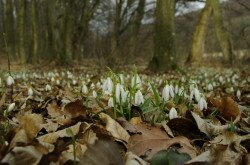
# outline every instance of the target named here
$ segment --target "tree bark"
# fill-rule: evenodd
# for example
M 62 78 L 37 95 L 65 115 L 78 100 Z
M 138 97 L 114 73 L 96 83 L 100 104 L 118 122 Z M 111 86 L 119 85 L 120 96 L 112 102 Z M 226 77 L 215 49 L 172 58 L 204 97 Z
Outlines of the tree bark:
M 175 9 L 176 1 L 174 0 L 157 0 L 156 12 L 155 33 L 155 45 L 154 54 L 153 58 L 150 63 L 149 66 L 152 70 L 162 71 L 163 72 L 169 69 L 175 65 L 175 22 L 174 24 L 175 16 Z
M 199 64 L 202 58 L 202 54 L 204 53 L 204 45 L 207 32 L 209 19 L 211 15 L 212 8 L 211 4 L 211 0 L 207 0 L 206 3 L 206 4 L 202 11 L 199 19 L 196 25 L 195 30 L 193 36 L 191 50 L 189 54 L 189 56 L 187 60 L 187 64 L 195 65 Z
M 232 47 L 232 45 L 229 39 L 226 29 L 223 25 L 222 13 L 220 5 L 218 0 L 211 0 L 211 2 L 213 10 L 213 21 L 214 19 L 216 33 L 220 46 L 225 59 L 225 62 L 230 64 L 233 65 L 234 63 L 234 57 Z

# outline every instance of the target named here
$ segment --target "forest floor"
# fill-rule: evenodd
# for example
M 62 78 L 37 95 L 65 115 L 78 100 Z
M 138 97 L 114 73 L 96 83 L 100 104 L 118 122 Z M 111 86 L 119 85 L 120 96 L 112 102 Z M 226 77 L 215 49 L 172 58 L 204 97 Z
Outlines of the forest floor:
M 154 74 L 144 70 L 145 66 L 138 68 L 128 67 L 122 71 L 113 71 L 108 68 L 101 69 L 87 62 L 85 64 L 69 68 L 60 68 L 54 69 L 48 65 L 20 67 L 16 64 L 12 66 L 11 78 L 7 72 L 6 66 L 1 65 L 1 70 L 6 70 L 0 74 L 0 164 L 78 164 L 89 165 L 100 164 L 104 165 L 115 164 L 137 165 L 152 164 L 156 165 L 165 164 L 173 165 L 178 164 L 250 164 L 250 71 L 241 69 L 221 69 L 205 68 L 178 70 L 162 74 Z

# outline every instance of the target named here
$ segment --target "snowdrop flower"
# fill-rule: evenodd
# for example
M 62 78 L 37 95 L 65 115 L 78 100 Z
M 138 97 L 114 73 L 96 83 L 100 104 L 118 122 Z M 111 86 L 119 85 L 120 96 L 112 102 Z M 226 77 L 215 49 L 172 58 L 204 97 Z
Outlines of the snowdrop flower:
M 120 99 L 122 99 L 122 103 L 125 103 L 130 96 L 130 95 L 129 91 L 124 92 L 126 91 L 122 92 L 122 96 L 121 94 L 122 98 Z
M 72 80 L 72 84 L 75 85 L 77 84 L 77 82 L 74 78 L 74 80 Z
M 182 95 L 184 92 L 184 87 L 180 87 L 182 88 L 179 88 L 178 95 Z
M 142 83 L 140 78 L 138 74 L 137 75 L 132 77 L 131 82 L 131 86 L 132 88 L 135 84 L 137 89 L 138 88 L 141 89 L 142 87 Z
M 97 94 L 95 90 L 92 92 L 93 99 L 94 98 L 98 97 L 97 96 Z
M 98 89 L 101 88 L 101 83 L 98 81 L 96 85 L 96 86 Z
M 56 80 L 56 84 L 59 85 L 60 84 L 60 80 Z
M 51 77 L 51 82 L 54 82 L 55 80 L 55 78 L 53 77 Z
M 33 89 L 32 88 L 28 88 L 28 96 L 33 96 Z
M 12 112 L 10 111 L 14 110 L 15 106 L 15 103 L 11 103 L 8 107 L 8 112 Z
M 112 92 L 113 87 L 113 83 L 110 77 L 108 77 L 104 82 L 102 88 L 104 93 L 106 93 L 111 94 Z
M 179 87 L 177 83 L 175 86 L 174 92 L 177 94 L 179 90 Z
M 189 100 L 191 102 L 193 100 L 194 92 L 195 91 L 191 91 L 190 93 Z
M 139 106 L 139 105 L 144 103 L 144 99 L 142 94 L 140 90 L 138 90 L 135 95 L 135 105 L 138 106 Z
M 165 87 L 163 89 L 162 93 L 162 97 L 164 101 L 168 101 L 170 97 L 169 92 L 170 94 L 170 86 L 169 85 L 165 85 Z
M 219 81 L 222 85 L 224 82 L 224 80 L 222 76 L 219 77 Z
M 173 107 L 172 107 L 169 112 L 169 118 L 170 120 L 176 118 L 178 118 L 178 115 L 176 109 Z
M 7 85 L 10 86 L 14 84 L 14 80 L 12 76 L 9 75 L 7 78 Z
M 94 83 L 91 83 L 90 88 L 92 89 L 96 88 L 95 87 Z
M 212 91 L 213 90 L 213 86 L 210 82 L 207 87 L 207 90 Z
M 110 97 L 108 101 L 108 106 L 112 108 L 113 106 L 114 108 L 114 102 L 113 97 Z
M 88 93 L 88 89 L 86 85 L 84 84 L 83 83 L 82 88 L 81 90 L 83 94 L 87 94 Z
M 175 93 L 174 95 L 174 89 L 173 85 L 170 85 L 169 92 L 170 95 L 173 99 L 174 97 Z
M 236 93 L 236 95 L 238 99 L 239 101 L 241 97 L 241 91 L 238 89 Z
M 204 97 L 201 97 L 198 103 L 198 107 L 200 110 L 207 109 L 207 103 Z
M 48 83 L 45 88 L 46 91 L 51 91 L 52 89 L 50 85 Z
M 200 99 L 200 93 L 198 89 L 196 88 L 194 88 L 194 93 L 195 99 L 198 103 Z
M 119 76 L 122 86 L 124 83 L 124 75 L 123 74 L 119 74 Z
M 118 83 L 116 86 L 115 94 L 116 98 L 116 102 L 119 103 L 120 103 L 121 96 L 120 98 L 121 94 L 121 85 Z

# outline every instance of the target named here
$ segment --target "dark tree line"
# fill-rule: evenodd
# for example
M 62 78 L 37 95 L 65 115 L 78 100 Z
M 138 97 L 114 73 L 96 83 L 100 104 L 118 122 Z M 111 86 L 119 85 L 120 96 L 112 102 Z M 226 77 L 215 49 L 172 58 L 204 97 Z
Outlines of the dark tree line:
M 145 0 L 0 0 L 0 28 L 1 36 L 6 35 L 0 38 L 0 55 L 9 53 L 13 59 L 17 59 L 22 64 L 30 63 L 35 64 L 45 61 L 51 61 L 61 65 L 70 64 L 75 61 L 80 61 L 85 58 L 94 57 L 105 59 L 107 65 L 117 65 L 117 63 L 133 63 L 135 58 L 143 52 L 142 47 L 151 49 L 153 51 L 147 52 L 152 58 L 149 63 L 149 67 L 154 70 L 164 71 L 178 64 L 179 57 L 177 54 L 181 47 L 177 41 L 179 34 L 186 30 L 184 26 L 182 31 L 177 31 L 176 24 L 178 17 L 176 14 L 179 9 L 177 4 L 187 5 L 189 2 L 198 0 L 158 0 L 149 2 Z M 196 25 L 190 31 L 192 34 L 192 41 L 189 48 L 187 62 L 193 65 L 199 64 L 205 51 L 204 46 L 212 22 L 216 33 L 216 37 L 224 57 L 225 63 L 233 64 L 236 56 L 233 52 L 233 46 L 231 33 L 234 34 L 233 30 L 228 32 L 230 21 L 225 22 L 222 9 L 223 4 L 219 4 L 219 0 L 205 0 L 205 5 L 198 17 Z M 244 0 L 240 0 L 237 4 L 247 9 L 248 6 Z M 146 19 L 153 19 L 155 23 L 144 24 Z M 7 44 L 7 49 L 4 43 L 4 38 Z M 151 25 L 154 30 L 149 30 Z M 245 25 L 245 30 L 249 27 Z

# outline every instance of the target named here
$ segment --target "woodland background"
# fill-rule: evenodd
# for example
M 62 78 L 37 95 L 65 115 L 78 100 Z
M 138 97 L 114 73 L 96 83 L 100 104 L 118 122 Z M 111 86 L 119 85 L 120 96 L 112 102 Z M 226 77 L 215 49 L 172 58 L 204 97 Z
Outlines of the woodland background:
M 209 64 L 249 64 L 250 60 L 249 56 L 250 52 L 250 0 L 229 0 L 225 1 L 211 0 L 156 0 L 71 0 L 0 0 L 0 62 L 4 63 L 9 53 L 11 61 L 15 61 L 21 64 L 40 64 L 65 65 L 80 64 L 87 59 L 94 59 L 97 65 L 104 65 L 112 67 L 119 65 L 136 64 L 146 63 L 151 69 L 158 70 L 165 70 L 175 65 L 188 64 L 192 65 Z M 206 6 L 197 10 L 197 5 Z

